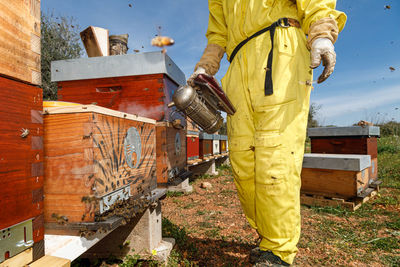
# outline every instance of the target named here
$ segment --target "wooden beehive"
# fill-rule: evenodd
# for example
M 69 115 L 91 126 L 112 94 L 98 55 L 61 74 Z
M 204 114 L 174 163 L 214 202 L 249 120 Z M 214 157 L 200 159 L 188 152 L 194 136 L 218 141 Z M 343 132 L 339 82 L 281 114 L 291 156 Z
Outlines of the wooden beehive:
M 186 137 L 187 139 L 187 160 L 190 161 L 194 160 L 199 159 L 199 132 L 193 131 L 189 131 L 188 129 Z
M 182 72 L 168 56 L 160 52 L 150 52 L 152 53 L 135 54 L 103 57 L 85 58 L 52 62 L 52 80 L 58 83 L 58 94 L 59 100 L 74 102 L 84 104 L 90 104 L 95 103 L 100 106 L 124 112 L 154 119 L 158 121 L 167 121 L 172 122 L 179 119 L 182 126 L 186 126 L 185 118 L 181 113 L 177 112 L 176 107 L 169 108 L 168 105 L 172 100 L 172 95 L 179 85 L 186 83 L 185 76 Z
M 370 156 L 368 155 L 328 154 L 314 154 L 304 154 L 303 167 L 301 175 L 302 186 L 301 189 L 302 193 L 332 197 L 350 198 L 361 197 L 367 188 L 369 188 L 369 174 L 368 169 L 371 164 Z
M 199 136 L 199 157 L 202 159 L 213 155 L 213 135 L 202 132 L 201 132 Z
M 175 179 L 181 176 L 186 173 L 186 131 L 183 129 L 177 129 L 173 127 L 171 123 L 165 122 L 157 122 L 156 126 L 157 138 L 156 136 L 157 144 L 157 181 L 158 185 L 165 185 L 172 182 Z
M 369 168 L 370 183 L 378 179 L 377 139 L 380 135 L 380 131 L 379 127 L 373 126 L 367 126 L 365 127 L 357 126 L 351 127 L 328 127 L 312 128 L 308 129 L 308 135 L 311 141 L 311 152 L 314 153 L 343 154 L 350 154 L 371 155 L 371 165 Z
M 216 134 L 213 134 L 213 147 L 212 149 L 213 155 L 219 155 L 221 153 L 220 148 L 220 135 Z
M 46 231 L 57 228 L 57 224 L 66 224 L 66 228 L 78 223 L 101 221 L 105 219 L 105 214 L 113 210 L 113 204 L 120 200 L 138 199 L 156 188 L 156 146 L 155 141 L 156 133 L 154 120 L 140 117 L 92 105 L 82 105 L 78 106 L 52 107 L 44 109 L 44 122 L 45 180 L 44 184 L 45 204 L 45 215 Z
M 42 106 L 42 89 L 20 82 L 0 77 L 0 179 L 1 183 L 0 190 L 0 262 L 15 255 L 31 246 L 15 245 L 23 239 L 28 245 L 30 240 L 33 240 L 33 258 L 37 259 L 44 255 L 43 195 L 43 129 Z M 17 236 L 23 235 L 21 239 L 16 240 Z
M 227 136 L 225 135 L 220 135 L 220 146 L 221 154 L 223 154 L 227 152 L 228 151 L 227 146 Z
M 40 0 L 15 0 L 11 1 L 1 1 L 0 10 L 0 17 L 2 18 L 0 22 L 0 55 L 1 59 L 0 68 L 0 74 L 32 84 L 37 85 L 41 85 L 41 63 L 40 56 L 41 52 L 40 43 Z

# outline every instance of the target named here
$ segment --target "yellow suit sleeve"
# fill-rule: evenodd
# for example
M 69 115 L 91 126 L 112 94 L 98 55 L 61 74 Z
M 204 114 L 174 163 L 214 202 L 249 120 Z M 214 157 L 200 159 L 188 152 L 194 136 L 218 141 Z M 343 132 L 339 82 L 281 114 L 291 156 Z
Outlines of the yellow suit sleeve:
M 209 18 L 208 27 L 207 31 L 206 36 L 208 40 L 208 44 L 214 44 L 218 45 L 224 49 L 224 51 L 226 50 L 227 36 L 227 28 L 224 14 L 223 10 L 223 6 L 222 0 L 208 0 L 209 8 Z
M 302 22 L 302 29 L 307 35 L 312 24 L 322 19 L 326 18 L 330 18 L 335 20 L 338 26 L 339 32 L 344 28 L 347 18 L 347 16 L 342 12 L 336 10 L 336 0 L 297 0 L 297 5 L 298 15 Z

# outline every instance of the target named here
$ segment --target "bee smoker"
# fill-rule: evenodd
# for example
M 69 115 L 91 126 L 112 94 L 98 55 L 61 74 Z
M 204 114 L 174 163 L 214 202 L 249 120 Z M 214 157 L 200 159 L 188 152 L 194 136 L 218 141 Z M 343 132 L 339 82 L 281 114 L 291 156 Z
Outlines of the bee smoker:
M 223 111 L 230 115 L 235 114 L 235 109 L 223 91 L 214 77 L 204 74 L 199 74 L 194 80 L 194 87 L 187 85 L 179 87 L 175 92 L 173 96 L 173 101 L 169 106 L 175 106 L 195 122 L 206 132 L 210 134 L 214 133 L 220 129 L 223 123 L 223 119 L 220 112 Z

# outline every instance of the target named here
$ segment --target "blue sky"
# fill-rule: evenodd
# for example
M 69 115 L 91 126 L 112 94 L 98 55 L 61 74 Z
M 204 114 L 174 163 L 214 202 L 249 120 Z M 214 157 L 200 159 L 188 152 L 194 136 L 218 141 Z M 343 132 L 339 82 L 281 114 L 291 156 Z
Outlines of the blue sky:
M 380 122 L 394 119 L 400 122 L 400 0 L 337 0 L 337 9 L 345 12 L 348 16 L 348 21 L 335 46 L 337 57 L 336 69 L 332 76 L 322 84 L 314 84 L 311 101 L 322 106 L 317 115 L 319 122 L 324 125 L 333 125 L 344 126 L 353 124 L 362 119 L 375 122 Z M 157 27 L 162 26 L 161 34 L 169 36 L 175 40 L 176 44 L 168 49 L 168 54 L 188 77 L 199 59 L 207 42 L 205 36 L 208 20 L 208 5 L 206 0 L 80 0 L 42 0 L 42 12 L 52 12 L 57 16 L 73 16 L 81 31 L 90 25 L 106 28 L 110 30 L 110 34 L 129 34 L 129 53 L 133 53 L 133 49 L 138 49 L 142 52 L 155 51 L 160 49 L 150 46 L 150 41 L 158 32 Z M 224 58 L 217 78 L 221 79 L 227 70 L 229 64 Z M 323 69 L 319 68 L 315 72 L 314 80 Z M 391 9 L 385 9 L 385 5 L 390 5 Z M 396 71 L 391 71 L 389 67 L 394 67 Z

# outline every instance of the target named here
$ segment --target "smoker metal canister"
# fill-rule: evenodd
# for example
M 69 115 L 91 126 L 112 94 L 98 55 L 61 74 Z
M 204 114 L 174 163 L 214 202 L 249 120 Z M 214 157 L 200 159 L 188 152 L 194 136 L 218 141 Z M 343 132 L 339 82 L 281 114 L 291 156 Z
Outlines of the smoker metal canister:
M 127 54 L 128 48 L 128 39 L 129 35 L 127 34 L 122 34 L 120 35 L 113 35 L 109 36 L 110 54 L 111 55 L 122 55 Z
M 211 109 L 205 104 L 197 93 L 195 89 L 190 86 L 186 85 L 178 88 L 173 96 L 173 101 L 176 107 L 183 112 L 188 116 L 195 122 L 206 132 L 211 134 L 217 132 L 222 126 L 223 122 L 223 118 L 217 110 Z

